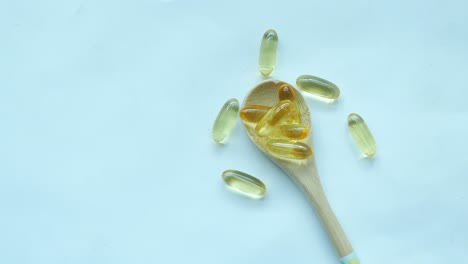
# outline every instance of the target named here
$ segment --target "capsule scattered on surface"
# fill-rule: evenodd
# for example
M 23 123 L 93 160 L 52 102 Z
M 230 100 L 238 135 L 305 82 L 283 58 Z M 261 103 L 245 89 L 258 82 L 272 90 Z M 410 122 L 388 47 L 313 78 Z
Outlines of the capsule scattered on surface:
M 358 258 L 353 258 L 349 260 L 347 264 L 360 264 L 360 262 Z
M 275 139 L 276 140 L 271 140 L 267 142 L 266 147 L 267 151 L 272 155 L 279 158 L 299 160 L 303 160 L 308 158 L 313 154 L 311 147 L 306 144 L 300 142 L 296 142 L 287 140 Z
M 302 75 L 297 78 L 296 83 L 299 88 L 307 92 L 324 98 L 331 99 L 336 99 L 340 96 L 340 91 L 338 87 L 333 83 L 321 78 L 315 76 L 309 75 Z
M 259 122 L 264 115 L 271 109 L 271 107 L 260 105 L 250 105 L 241 109 L 240 114 L 241 119 L 242 119 L 247 122 L 250 122 L 255 123 Z
M 259 70 L 262 75 L 267 76 L 271 74 L 275 68 L 276 64 L 276 59 L 278 40 L 278 36 L 275 30 L 269 29 L 264 33 L 261 44 L 259 58 Z
M 260 136 L 264 136 L 268 134 L 279 125 L 280 121 L 287 117 L 292 108 L 292 102 L 288 100 L 279 102 L 268 111 L 261 119 L 257 124 L 255 130 Z
M 355 113 L 351 113 L 348 117 L 348 123 L 349 129 L 354 140 L 361 152 L 368 157 L 375 155 L 376 151 L 376 144 L 374 138 L 367 125 L 361 116 Z
M 234 170 L 227 170 L 223 172 L 222 177 L 227 186 L 233 190 L 237 192 L 252 198 L 258 199 L 263 197 L 267 190 L 265 184 L 260 180 L 246 173 L 240 171 Z
M 220 143 L 224 141 L 230 134 L 236 122 L 239 109 L 239 103 L 237 99 L 233 98 L 225 103 L 221 109 L 214 123 L 212 131 L 212 137 L 215 142 Z

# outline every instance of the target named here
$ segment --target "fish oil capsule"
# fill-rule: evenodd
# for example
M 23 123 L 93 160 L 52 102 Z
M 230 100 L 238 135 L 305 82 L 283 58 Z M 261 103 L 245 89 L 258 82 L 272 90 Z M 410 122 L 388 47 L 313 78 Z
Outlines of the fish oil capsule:
M 355 113 L 351 113 L 348 117 L 348 123 L 349 129 L 354 140 L 358 147 L 361 151 L 363 153 L 368 157 L 375 155 L 376 151 L 376 144 L 374 139 L 367 125 L 360 115 Z
M 301 106 L 302 104 L 302 109 L 306 109 L 309 108 L 305 105 L 303 105 L 305 103 L 301 100 L 297 100 L 297 92 L 295 88 L 294 89 L 291 85 L 284 83 L 286 84 L 282 84 L 278 90 L 279 101 L 280 100 L 289 100 L 295 103 L 296 102 L 298 102 L 298 108 L 300 103 Z M 300 121 L 300 116 L 298 113 L 298 118 Z
M 299 88 L 307 92 L 324 98 L 331 99 L 336 99 L 340 96 L 340 91 L 338 87 L 333 83 L 318 77 L 310 75 L 302 75 L 297 78 L 296 83 Z
M 223 172 L 222 177 L 227 186 L 231 189 L 237 192 L 250 197 L 258 199 L 258 198 L 262 198 L 265 194 L 267 190 L 265 184 L 260 180 L 246 173 L 240 171 L 234 170 L 227 170 Z
M 276 57 L 278 41 L 278 36 L 275 30 L 269 29 L 264 33 L 261 44 L 259 58 L 259 71 L 263 76 L 267 76 L 271 74 L 274 69 L 276 65 Z
M 301 115 L 297 101 L 293 101 L 291 104 L 291 106 L 289 114 L 283 121 L 285 121 L 282 123 L 289 123 L 287 124 L 297 123 L 301 123 Z
M 349 260 L 348 263 L 349 264 L 360 264 L 360 262 L 358 258 L 353 258 Z
M 239 109 L 239 103 L 237 99 L 233 98 L 227 101 L 223 106 L 220 111 L 214 123 L 212 130 L 212 137 L 215 142 L 219 143 L 225 140 L 230 134 L 236 122 Z
M 279 124 L 281 120 L 285 119 L 288 115 L 292 107 L 292 102 L 288 100 L 284 100 L 286 101 L 281 101 L 271 108 L 261 119 L 257 124 L 255 130 L 260 136 L 264 136 L 268 134 L 275 128 L 277 124 Z
M 309 131 L 308 127 L 302 124 L 296 123 L 284 123 L 278 127 L 271 132 L 268 136 L 270 138 L 281 139 L 298 140 L 303 139 L 307 137 Z
M 297 98 L 296 97 L 296 92 L 295 92 L 293 87 L 292 87 L 288 84 L 283 84 L 279 87 L 278 92 L 278 96 L 280 101 L 285 100 L 289 100 L 293 102 L 295 102 Z
M 309 128 L 306 126 L 302 124 L 284 124 L 279 127 L 279 130 L 282 135 L 290 139 L 297 140 L 303 139 L 306 138 L 309 132 Z
M 262 117 L 271 109 L 271 107 L 260 105 L 249 105 L 240 110 L 240 118 L 247 122 L 251 122 L 255 123 L 259 122 Z
M 306 144 L 300 142 L 296 142 L 288 140 L 274 139 L 276 140 L 271 140 L 267 142 L 266 147 L 267 150 L 270 154 L 279 158 L 301 160 L 309 158 L 312 154 L 312 149 Z

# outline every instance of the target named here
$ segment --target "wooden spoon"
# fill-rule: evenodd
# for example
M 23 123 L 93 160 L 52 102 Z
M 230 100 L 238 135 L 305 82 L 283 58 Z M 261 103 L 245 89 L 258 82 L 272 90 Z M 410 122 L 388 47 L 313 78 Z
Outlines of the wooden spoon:
M 293 179 L 304 192 L 313 204 L 325 228 L 341 259 L 342 263 L 347 264 L 359 264 L 359 261 L 355 254 L 353 249 L 332 210 L 324 193 L 316 167 L 314 155 L 307 159 L 298 161 L 294 160 L 281 159 L 270 154 L 264 147 L 265 142 L 265 138 L 258 136 L 255 130 L 255 124 L 243 121 L 243 124 L 250 138 L 257 147 L 261 150 L 274 162 Z M 270 81 L 272 80 L 261 83 L 252 89 L 243 102 L 243 107 L 250 105 L 261 105 L 272 106 L 279 102 L 278 95 L 278 90 L 281 85 L 287 83 L 280 81 Z M 298 103 L 301 116 L 301 122 L 311 130 L 312 123 L 310 113 L 306 103 L 301 94 L 294 89 Z M 308 136 L 300 142 L 305 143 L 312 147 L 312 136 L 310 131 Z

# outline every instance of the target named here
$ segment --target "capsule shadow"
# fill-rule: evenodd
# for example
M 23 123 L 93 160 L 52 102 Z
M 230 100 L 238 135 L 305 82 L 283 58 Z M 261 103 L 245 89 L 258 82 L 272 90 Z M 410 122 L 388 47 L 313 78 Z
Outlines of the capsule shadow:
M 271 74 L 267 76 L 261 75 L 263 74 L 258 73 L 256 80 L 257 83 L 262 82 L 269 80 L 275 80 L 278 78 L 276 78 Z

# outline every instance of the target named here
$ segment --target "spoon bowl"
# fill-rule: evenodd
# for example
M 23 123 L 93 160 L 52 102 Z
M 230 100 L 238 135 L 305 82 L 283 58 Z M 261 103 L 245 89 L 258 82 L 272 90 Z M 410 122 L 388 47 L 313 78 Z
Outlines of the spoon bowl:
M 246 97 L 243 103 L 243 106 L 252 105 L 262 105 L 271 107 L 279 102 L 278 90 L 281 85 L 286 84 L 293 88 L 290 84 L 280 81 L 274 80 L 269 80 L 271 81 L 266 81 L 256 86 Z M 311 131 L 312 122 L 310 113 L 306 103 L 303 97 L 296 91 L 295 92 L 299 107 L 301 123 L 309 128 L 309 131 Z M 263 143 L 264 138 L 258 136 L 255 130 L 255 123 L 243 122 L 245 128 L 249 136 L 254 143 L 268 156 L 272 158 L 268 151 L 262 146 L 265 144 L 256 144 L 262 142 Z M 310 132 L 306 138 L 298 141 L 311 145 L 312 143 L 311 136 Z
M 254 123 L 246 122 L 242 120 L 245 129 L 253 143 L 271 160 L 295 181 L 297 185 L 301 188 L 312 203 L 340 257 L 343 264 L 359 264 L 359 261 L 355 254 L 353 249 L 341 227 L 326 198 L 321 185 L 315 162 L 315 154 L 304 160 L 295 160 L 279 158 L 269 153 L 265 146 L 267 138 L 257 135 Z M 279 102 L 278 91 L 280 86 L 287 83 L 275 80 L 270 80 L 261 83 L 255 87 L 249 92 L 244 101 L 242 107 L 253 105 L 262 105 L 271 107 Z M 304 99 L 298 91 L 293 89 L 299 108 L 301 123 L 309 128 L 309 134 L 303 139 L 298 141 L 309 145 L 313 150 L 312 139 L 312 122 L 310 112 Z M 287 84 L 291 87 L 294 86 Z

